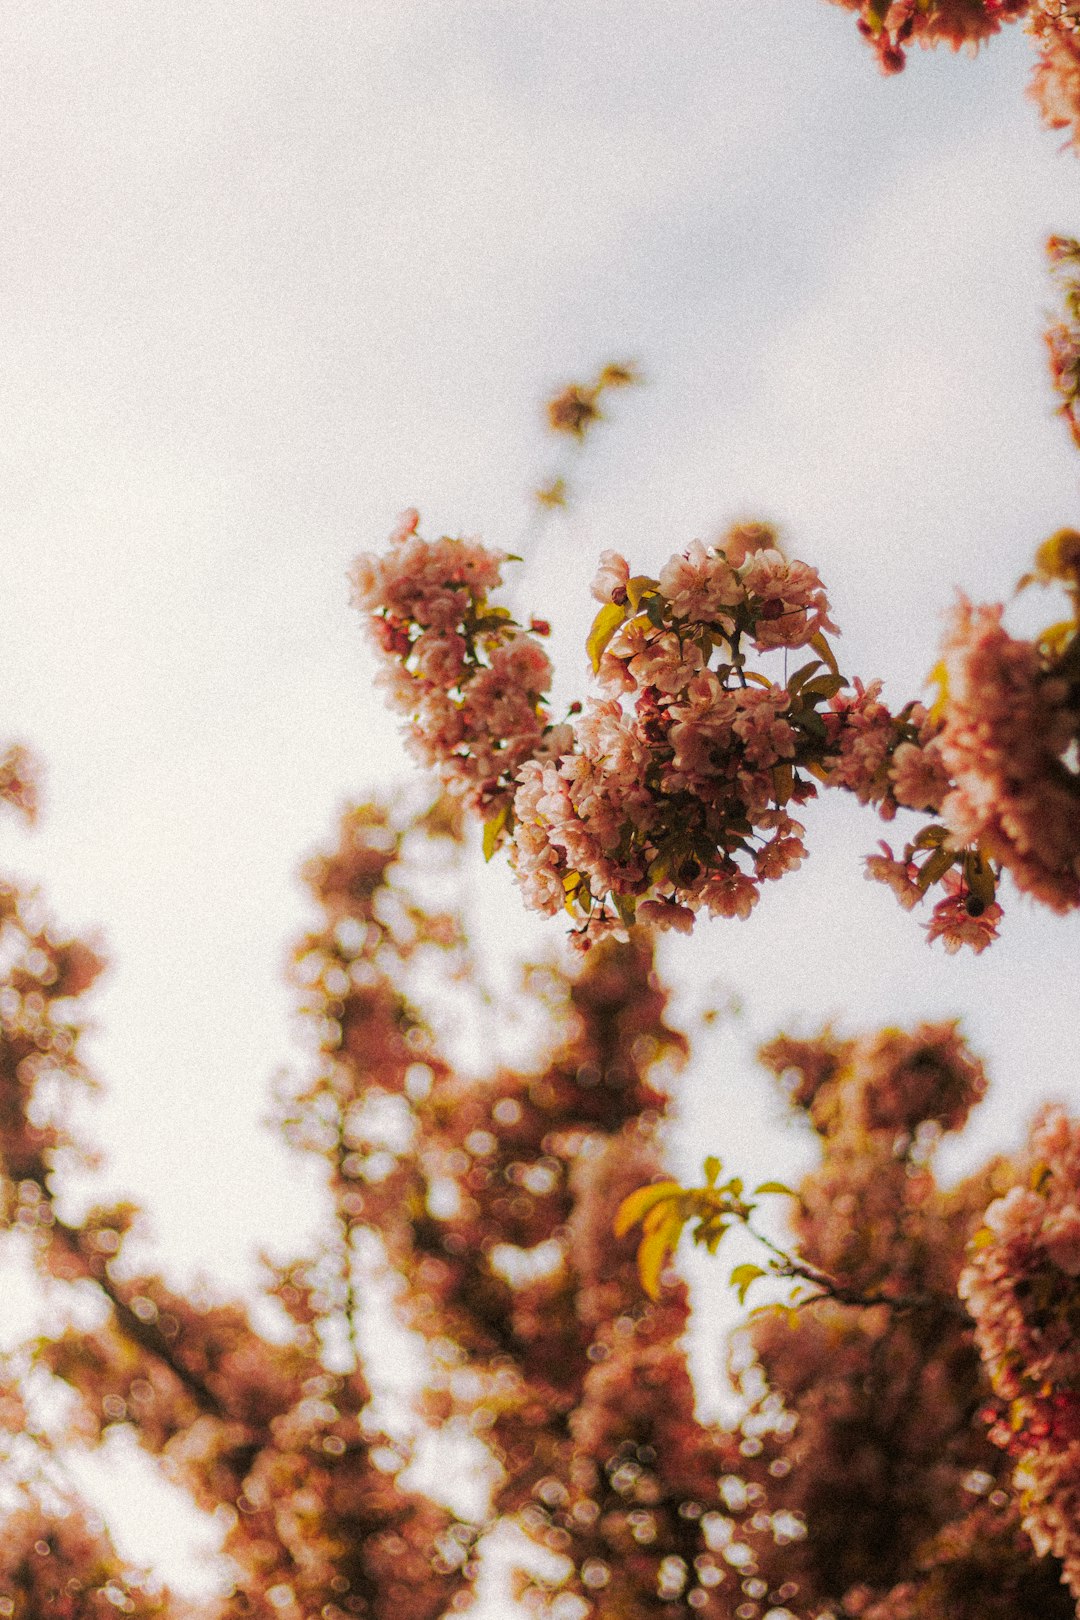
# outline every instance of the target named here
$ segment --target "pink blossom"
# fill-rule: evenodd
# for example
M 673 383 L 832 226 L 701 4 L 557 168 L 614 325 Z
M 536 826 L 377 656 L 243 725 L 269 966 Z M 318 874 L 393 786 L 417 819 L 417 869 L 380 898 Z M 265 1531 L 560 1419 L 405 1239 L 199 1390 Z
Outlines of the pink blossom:
M 738 710 L 732 724 L 733 731 L 745 743 L 745 757 L 751 764 L 769 766 L 780 760 L 793 758 L 796 752 L 795 733 L 784 715 L 790 704 L 789 696 L 785 689 L 774 687 L 766 688 L 754 687 L 741 692 L 737 696 Z
M 600 565 L 591 585 L 591 592 L 594 598 L 602 603 L 625 599 L 625 589 L 630 577 L 629 567 L 626 559 L 612 549 L 601 552 Z
M 464 638 L 455 632 L 428 629 L 422 633 L 410 647 L 417 675 L 435 685 L 448 689 L 456 686 L 465 668 L 467 647 Z
M 721 610 L 741 602 L 745 590 L 723 552 L 705 548 L 700 541 L 694 541 L 684 554 L 673 556 L 665 565 L 659 577 L 660 589 L 675 615 L 695 622 L 710 623 L 719 620 L 729 627 L 733 621 Z
M 988 904 L 974 902 L 980 908 L 973 914 L 971 898 L 957 893 L 946 895 L 935 904 L 930 921 L 925 925 L 929 944 L 940 938 L 948 954 L 954 954 L 966 944 L 978 955 L 998 936 L 998 925 L 1002 916 L 1002 908 L 995 901 Z
M 881 681 L 874 681 L 866 688 L 856 679 L 853 695 L 838 694 L 831 700 L 830 709 L 837 718 L 830 723 L 830 738 L 835 739 L 836 757 L 826 765 L 828 784 L 842 786 L 855 793 L 860 803 L 884 803 L 888 789 L 887 765 L 896 734 L 894 717 L 880 699 Z M 887 820 L 895 810 L 891 809 L 885 812 Z
M 865 860 L 865 875 L 870 880 L 884 883 L 890 888 L 905 910 L 911 910 L 924 896 L 914 879 L 917 869 L 914 863 L 896 859 L 889 844 L 879 841 L 879 847 L 883 853 L 878 856 L 868 856 Z
M 732 864 L 711 874 L 703 886 L 702 899 L 710 914 L 729 918 L 737 916 L 745 921 L 759 898 L 759 892 L 754 880 Z
M 807 854 L 806 848 L 800 836 L 804 829 L 798 822 L 788 819 L 786 829 L 777 831 L 773 838 L 758 850 L 755 856 L 755 871 L 758 878 L 764 880 L 775 880 L 800 867 Z
M 637 912 L 638 921 L 662 928 L 671 928 L 677 931 L 688 934 L 692 932 L 694 923 L 694 912 L 687 906 L 669 901 L 657 900 L 647 900 L 640 905 Z
M 895 749 L 890 762 L 890 775 L 893 794 L 898 803 L 912 808 L 935 812 L 939 810 L 951 785 L 948 773 L 941 755 L 940 746 L 933 739 L 924 746 L 909 742 L 902 743 Z
M 420 514 L 416 508 L 411 507 L 405 509 L 400 513 L 396 524 L 389 537 L 389 544 L 394 545 L 402 543 L 417 532 L 420 520 Z
M 694 642 L 683 642 L 671 631 L 646 636 L 642 649 L 630 659 L 627 666 L 628 672 L 639 686 L 652 686 L 665 693 L 672 694 L 680 692 L 702 668 L 701 650 Z
M 503 643 L 494 648 L 491 654 L 491 668 L 502 680 L 536 696 L 546 693 L 550 686 L 552 677 L 552 665 L 546 652 L 533 635 L 526 633 L 511 633 Z
M 828 601 L 816 569 L 800 561 L 788 561 L 779 551 L 764 549 L 750 553 L 738 573 L 748 596 L 760 602 L 753 638 L 753 645 L 761 651 L 776 647 L 796 648 L 807 644 L 818 631 L 837 629 L 828 616 Z

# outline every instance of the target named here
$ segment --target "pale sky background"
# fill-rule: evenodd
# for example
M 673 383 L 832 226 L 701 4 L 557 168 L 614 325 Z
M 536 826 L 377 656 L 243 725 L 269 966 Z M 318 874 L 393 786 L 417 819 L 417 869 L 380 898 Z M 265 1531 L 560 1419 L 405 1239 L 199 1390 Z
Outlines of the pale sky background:
M 573 475 L 580 499 L 532 542 L 517 604 L 555 619 L 560 696 L 581 689 L 589 580 L 600 549 L 615 545 L 643 571 L 737 516 L 769 516 L 830 586 L 845 671 L 882 676 L 897 703 L 918 691 L 957 585 L 984 599 L 1007 594 L 1041 537 L 1079 519 L 1076 454 L 1052 409 L 1040 332 L 1054 301 L 1041 254 L 1048 232 L 1080 232 L 1080 167 L 1022 94 L 1033 53 L 1013 30 L 974 60 L 916 53 L 904 76 L 881 80 L 848 15 L 814 0 L 326 0 L 322 3 L 7 0 L 0 12 L 0 557 L 0 735 L 30 742 L 48 764 L 44 821 L 35 833 L 0 824 L 2 868 L 42 884 L 65 927 L 101 930 L 113 965 L 96 996 L 89 1056 L 108 1089 L 94 1125 L 111 1158 L 101 1193 L 130 1192 L 148 1211 L 166 1264 L 243 1287 L 257 1247 L 296 1248 L 319 1213 L 310 1183 L 261 1125 L 273 1071 L 300 1058 L 282 966 L 309 913 L 296 870 L 328 838 L 341 804 L 414 775 L 382 708 L 344 576 L 357 550 L 380 545 L 402 506 L 417 504 L 427 533 L 473 533 L 518 550 L 530 488 L 558 461 L 541 429 L 544 397 L 610 359 L 636 358 L 650 386 L 619 396 Z M 829 800 L 811 815 L 812 861 L 766 894 L 751 922 L 706 924 L 665 951 L 689 1015 L 713 994 L 742 998 L 743 1018 L 705 1041 L 681 1093 L 673 1162 L 690 1175 L 710 1148 L 750 1175 L 796 1168 L 801 1150 L 749 1055 L 774 1030 L 960 1015 L 995 1084 L 954 1168 L 1017 1142 L 1038 1099 L 1080 1096 L 1075 1041 L 1080 926 L 1010 898 L 1002 940 L 981 959 L 929 950 L 916 920 L 862 877 L 862 858 L 888 830 L 855 805 Z M 513 887 L 495 866 L 477 874 L 472 905 L 494 961 L 510 960 L 529 937 Z M 694 1353 L 704 1379 L 719 1357 L 708 1313 Z M 720 1290 L 721 1268 L 695 1267 L 701 1295 Z

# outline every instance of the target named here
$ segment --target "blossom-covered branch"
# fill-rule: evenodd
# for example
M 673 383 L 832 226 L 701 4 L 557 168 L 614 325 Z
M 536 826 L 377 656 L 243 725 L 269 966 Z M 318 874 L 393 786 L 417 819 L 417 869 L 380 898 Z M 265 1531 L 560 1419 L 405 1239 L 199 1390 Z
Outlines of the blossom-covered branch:
M 900 806 L 938 813 L 952 784 L 938 742 L 942 723 L 914 701 L 894 715 L 881 700 L 880 684 L 843 678 L 825 633 L 836 630 L 817 570 L 782 553 L 775 532 L 765 525 L 739 525 L 716 547 L 696 542 L 653 577 L 632 574 L 624 557 L 606 552 L 593 588 L 601 605 L 587 643 L 599 690 L 556 725 L 542 705 L 551 669 L 540 645 L 487 599 L 504 558 L 469 541 L 420 541 L 411 512 L 383 558 L 362 557 L 355 572 L 357 595 L 385 661 L 381 679 L 410 721 L 410 744 L 484 820 L 486 852 L 506 837 L 527 904 L 548 915 L 568 908 L 586 942 L 636 921 L 689 930 L 697 913 L 746 918 L 763 885 L 798 867 L 805 857 L 804 826 L 792 813 L 824 787 L 843 787 L 891 821 Z M 891 884 L 904 905 L 914 904 L 936 882 L 945 888 L 930 925 L 931 936 L 981 949 L 996 933 L 995 867 L 977 843 L 930 823 L 897 861 L 890 850 L 869 862 L 869 874 Z M 767 674 L 755 658 L 803 650 L 812 655 L 788 676 Z
M 1023 20 L 1039 51 L 1030 90 L 1050 128 L 1069 130 L 1071 143 L 1080 146 L 1080 8 L 1075 0 L 833 0 L 856 15 L 858 29 L 874 51 L 885 74 L 900 72 L 905 66 L 907 49 L 914 43 L 928 49 L 942 44 L 974 53 L 1004 25 Z

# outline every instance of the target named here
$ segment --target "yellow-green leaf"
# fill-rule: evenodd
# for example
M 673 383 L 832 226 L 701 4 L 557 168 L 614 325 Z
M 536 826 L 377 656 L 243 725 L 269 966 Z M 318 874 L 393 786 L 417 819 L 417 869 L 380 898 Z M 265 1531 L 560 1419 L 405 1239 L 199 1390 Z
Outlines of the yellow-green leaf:
M 1049 626 L 1037 639 L 1038 646 L 1047 656 L 1060 656 L 1077 630 L 1076 620 L 1063 620 Z
M 810 638 L 809 645 L 827 664 L 833 675 L 839 676 L 840 672 L 837 662 L 830 646 L 822 632 L 818 631 Z
M 616 1237 L 622 1237 L 635 1225 L 641 1222 L 650 1211 L 665 1200 L 672 1200 L 680 1196 L 683 1190 L 679 1182 L 671 1179 L 644 1186 L 629 1194 L 621 1203 L 616 1214 L 613 1229 Z
M 928 711 L 928 719 L 937 725 L 943 721 L 949 698 L 948 675 L 944 661 L 939 661 L 931 670 L 927 679 L 928 684 L 938 687 L 938 694 Z
M 764 1267 L 751 1263 L 746 1263 L 735 1267 L 732 1271 L 730 1277 L 730 1283 L 737 1291 L 740 1305 L 744 1303 L 747 1291 L 754 1281 L 768 1274 Z
M 682 1231 L 684 1220 L 678 1209 L 673 1207 L 665 1219 L 644 1237 L 638 1251 L 637 1259 L 638 1273 L 643 1289 L 650 1299 L 655 1300 L 659 1297 L 661 1275 L 667 1260 L 676 1250 Z
M 1064 527 L 1040 545 L 1036 553 L 1036 564 L 1040 577 L 1074 582 L 1080 575 L 1080 532 Z
M 785 1184 L 777 1180 L 768 1180 L 754 1188 L 753 1196 L 764 1194 L 780 1194 L 792 1197 L 798 1197 L 797 1193 Z
M 625 606 L 613 603 L 607 603 L 601 607 L 594 620 L 586 642 L 586 647 L 594 672 L 598 671 L 602 655 L 608 644 L 627 616 Z
M 509 813 L 509 806 L 504 805 L 495 815 L 485 822 L 483 830 L 482 843 L 483 857 L 486 862 L 492 858 L 498 846 L 500 836 L 507 824 Z

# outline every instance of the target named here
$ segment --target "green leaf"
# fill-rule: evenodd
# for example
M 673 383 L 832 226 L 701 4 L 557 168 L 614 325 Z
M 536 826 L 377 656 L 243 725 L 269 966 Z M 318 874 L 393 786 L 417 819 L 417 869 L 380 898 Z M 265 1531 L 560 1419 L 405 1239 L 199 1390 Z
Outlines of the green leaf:
M 722 1162 L 718 1157 L 711 1155 L 705 1158 L 703 1167 L 707 1186 L 713 1187 L 722 1168 Z
M 635 1225 L 640 1223 L 652 1210 L 665 1201 L 672 1201 L 681 1196 L 683 1189 L 679 1182 L 670 1179 L 640 1187 L 623 1199 L 616 1213 L 613 1230 L 616 1237 L 622 1237 Z
M 798 1197 L 797 1193 L 785 1184 L 776 1180 L 769 1180 L 755 1187 L 753 1196 L 772 1193 L 794 1197 Z
M 629 928 L 634 925 L 636 918 L 636 901 L 634 897 L 629 895 L 623 895 L 613 890 L 610 895 L 621 921 L 625 927 Z
M 794 771 L 790 762 L 784 762 L 772 767 L 772 777 L 776 802 L 779 807 L 784 806 L 790 799 L 794 789 Z
M 627 616 L 625 606 L 613 603 L 608 603 L 601 607 L 595 618 L 586 642 L 586 648 L 594 672 L 598 671 L 602 655 L 608 644 Z
M 826 737 L 826 731 L 823 719 L 815 711 L 803 709 L 791 717 L 793 725 L 815 739 L 824 741 Z
M 796 696 L 803 685 L 822 665 L 822 659 L 815 659 L 799 668 L 790 678 L 786 684 L 789 692 L 792 696 Z
M 749 1287 L 759 1278 L 768 1275 L 764 1267 L 751 1263 L 746 1263 L 735 1267 L 732 1271 L 730 1277 L 730 1284 L 737 1290 L 739 1305 L 743 1305 Z
M 992 867 L 979 849 L 967 852 L 964 858 L 964 876 L 971 894 L 984 905 L 989 905 L 994 902 L 996 893 L 996 884 Z
M 483 830 L 482 845 L 483 855 L 485 862 L 490 861 L 498 846 L 500 836 L 507 825 L 510 812 L 509 806 L 504 806 L 495 815 L 485 822 Z
M 664 628 L 664 616 L 666 601 L 662 596 L 654 594 L 644 600 L 644 611 L 651 625 L 658 629 Z
M 648 869 L 648 876 L 651 883 L 655 884 L 660 882 L 667 877 L 671 869 L 672 861 L 671 851 L 661 851 L 651 862 Z
M 641 606 L 645 595 L 657 592 L 659 581 L 648 576 L 636 576 L 629 579 L 626 586 L 627 598 L 632 609 L 637 612 Z
M 802 690 L 803 696 L 809 696 L 828 699 L 836 695 L 846 684 L 844 678 L 838 674 L 831 674 L 819 676 L 807 682 Z
M 917 886 L 923 894 L 949 870 L 959 857 L 959 853 L 944 847 L 939 847 L 920 868 L 916 882 Z

